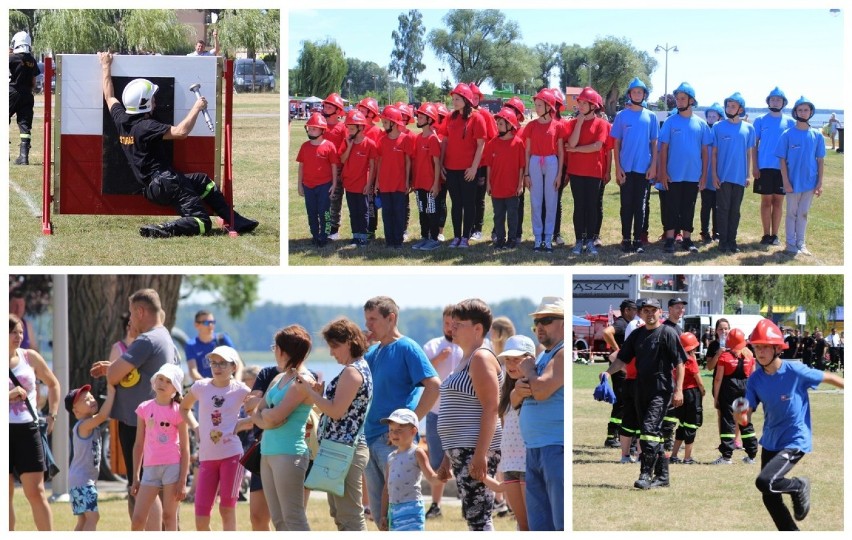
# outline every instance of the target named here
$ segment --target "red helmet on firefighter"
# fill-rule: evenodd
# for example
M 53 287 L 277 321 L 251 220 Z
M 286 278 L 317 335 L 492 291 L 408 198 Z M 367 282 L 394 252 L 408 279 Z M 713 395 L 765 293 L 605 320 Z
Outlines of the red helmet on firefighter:
M 435 106 L 431 103 L 425 102 L 417 109 L 416 114 L 422 114 L 433 120 L 433 122 L 439 122 L 438 112 Z
M 381 117 L 383 120 L 387 120 L 398 125 L 398 126 L 403 127 L 405 126 L 405 123 L 402 112 L 396 107 L 388 105 L 382 110 Z
M 727 348 L 733 351 L 740 351 L 745 347 L 746 343 L 746 338 L 744 332 L 738 328 L 734 328 L 728 333 L 726 344 L 726 348 Z
M 551 90 L 547 88 L 543 88 L 532 98 L 535 100 L 539 100 L 543 102 L 548 105 L 551 109 L 555 110 L 556 106 L 556 101 L 554 96 Z
M 699 346 L 699 341 L 693 333 L 689 332 L 685 332 L 680 335 L 680 342 L 685 351 L 689 352 L 695 349 Z
M 598 110 L 603 108 L 602 98 L 593 88 L 589 87 L 585 87 L 580 93 L 577 98 L 577 101 L 585 101 L 591 104 L 594 110 Z
M 413 110 L 409 105 L 403 102 L 399 101 L 392 105 L 402 113 L 405 124 L 411 123 L 414 115 Z
M 513 95 L 504 105 L 504 107 L 509 107 L 515 110 L 517 116 L 523 117 L 526 108 L 524 102 L 519 98 Z
M 515 110 L 507 107 L 503 107 L 498 113 L 494 115 L 495 119 L 501 118 L 505 121 L 515 130 L 519 130 L 519 122 L 518 122 Z
M 437 103 L 436 108 L 439 117 L 445 117 L 449 115 L 450 113 L 448 109 L 444 103 Z
M 319 112 L 315 112 L 311 114 L 311 115 L 305 126 L 307 128 L 313 127 L 325 130 L 327 129 L 327 122 L 325 118 Z
M 468 103 L 472 104 L 474 100 L 473 93 L 468 85 L 464 83 L 458 83 L 456 87 L 450 92 L 450 95 L 456 94 L 460 96 L 465 99 Z
M 345 125 L 355 125 L 368 126 L 369 123 L 364 114 L 360 111 L 356 109 L 352 109 L 347 113 L 345 121 Z
M 375 98 L 369 97 L 364 97 L 358 104 L 374 114 L 377 118 L 380 114 L 378 104 Z
M 343 101 L 339 94 L 335 93 L 330 93 L 322 102 L 323 105 L 330 104 L 342 111 L 345 106 Z
M 761 319 L 756 326 L 749 338 L 749 342 L 755 345 L 778 345 L 785 349 L 789 347 L 787 343 L 785 343 L 783 334 L 776 324 L 769 319 Z

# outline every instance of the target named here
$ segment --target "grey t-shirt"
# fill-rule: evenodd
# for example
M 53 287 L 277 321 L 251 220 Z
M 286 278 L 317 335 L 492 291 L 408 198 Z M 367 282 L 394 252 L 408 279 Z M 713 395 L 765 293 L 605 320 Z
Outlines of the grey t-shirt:
M 73 447 L 73 459 L 69 468 L 69 487 L 80 487 L 95 484 L 98 477 L 101 457 L 101 442 L 100 427 L 96 427 L 90 434 L 88 438 L 82 438 L 79 433 L 80 420 L 73 427 L 72 443 Z
M 389 503 L 394 504 L 422 500 L 421 487 L 422 473 L 417 462 L 415 452 L 417 447 L 413 445 L 407 450 L 403 451 L 397 450 L 391 453 L 388 458 L 388 476 L 387 480 Z
M 162 326 L 158 326 L 137 337 L 120 358 L 135 366 L 135 369 L 116 386 L 116 394 L 114 404 L 110 416 L 128 425 L 137 426 L 137 417 L 135 411 L 139 404 L 153 397 L 150 380 L 160 367 L 166 363 L 179 364 L 179 355 L 168 330 Z

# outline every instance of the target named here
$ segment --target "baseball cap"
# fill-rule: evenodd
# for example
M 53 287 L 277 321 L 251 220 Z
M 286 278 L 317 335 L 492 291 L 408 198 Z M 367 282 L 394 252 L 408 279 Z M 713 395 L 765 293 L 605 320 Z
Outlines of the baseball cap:
M 527 356 L 526 355 L 535 356 L 535 345 L 531 339 L 524 335 L 514 335 L 507 339 L 505 344 L 504 351 L 499 354 L 498 358 Z
M 239 356 L 237 352 L 234 348 L 224 345 L 226 346 L 218 346 L 212 351 L 205 356 L 209 359 L 211 356 L 216 355 L 222 358 L 229 363 L 235 364 L 239 361 Z
M 415 413 L 409 409 L 401 408 L 393 411 L 389 417 L 381 419 L 379 423 L 386 424 L 392 422 L 403 425 L 406 424 L 410 424 L 416 426 L 418 425 L 418 419 Z
M 653 307 L 661 310 L 661 305 L 658 299 L 654 298 L 645 298 L 639 300 L 638 304 L 638 308 L 640 311 L 645 307 Z
M 71 390 L 65 397 L 64 402 L 66 411 L 72 414 L 74 404 L 81 395 L 91 390 L 91 385 L 86 384 L 79 388 Z
M 681 304 L 686 305 L 687 303 L 688 302 L 684 300 L 678 297 L 679 298 L 670 299 L 668 302 L 668 306 L 670 307 L 677 304 Z
M 626 299 L 621 302 L 619 309 L 622 310 L 629 308 L 636 309 L 637 307 L 636 303 L 632 300 L 628 299 Z

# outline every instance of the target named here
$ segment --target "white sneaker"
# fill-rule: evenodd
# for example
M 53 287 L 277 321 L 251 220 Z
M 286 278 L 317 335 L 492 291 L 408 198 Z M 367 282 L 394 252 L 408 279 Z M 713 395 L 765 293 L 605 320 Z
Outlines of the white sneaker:
M 437 237 L 437 240 L 441 242 L 444 242 L 445 240 L 445 238 L 443 234 L 439 234 Z
M 338 233 L 333 233 L 328 236 L 328 240 L 332 240 L 335 241 L 340 239 L 340 234 Z
M 561 235 L 557 235 L 555 238 L 554 243 L 557 245 L 563 245 L 566 243 L 565 242 Z
M 721 456 L 711 463 L 713 465 L 732 465 L 732 460 L 724 458 L 725 457 Z
M 469 241 L 481 241 L 482 237 L 482 233 L 480 232 L 473 232 L 470 237 Z
M 755 464 L 755 460 L 752 458 L 748 456 L 744 456 L 742 460 L 743 463 L 748 464 Z

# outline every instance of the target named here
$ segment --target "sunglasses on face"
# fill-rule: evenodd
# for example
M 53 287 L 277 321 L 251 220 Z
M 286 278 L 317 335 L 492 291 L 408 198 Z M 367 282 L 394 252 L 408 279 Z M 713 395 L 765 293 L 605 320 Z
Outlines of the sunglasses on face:
M 230 363 L 228 362 L 210 362 L 209 364 L 211 368 L 220 368 L 224 369 L 226 367 L 230 365 Z
M 216 324 L 216 321 L 214 320 L 206 320 L 204 321 L 196 321 L 196 324 L 199 324 L 205 326 L 211 326 Z
M 544 326 L 547 326 L 551 324 L 556 320 L 563 320 L 563 318 L 561 317 L 548 316 L 546 317 L 538 318 L 534 319 L 534 326 L 538 326 L 540 324 Z

